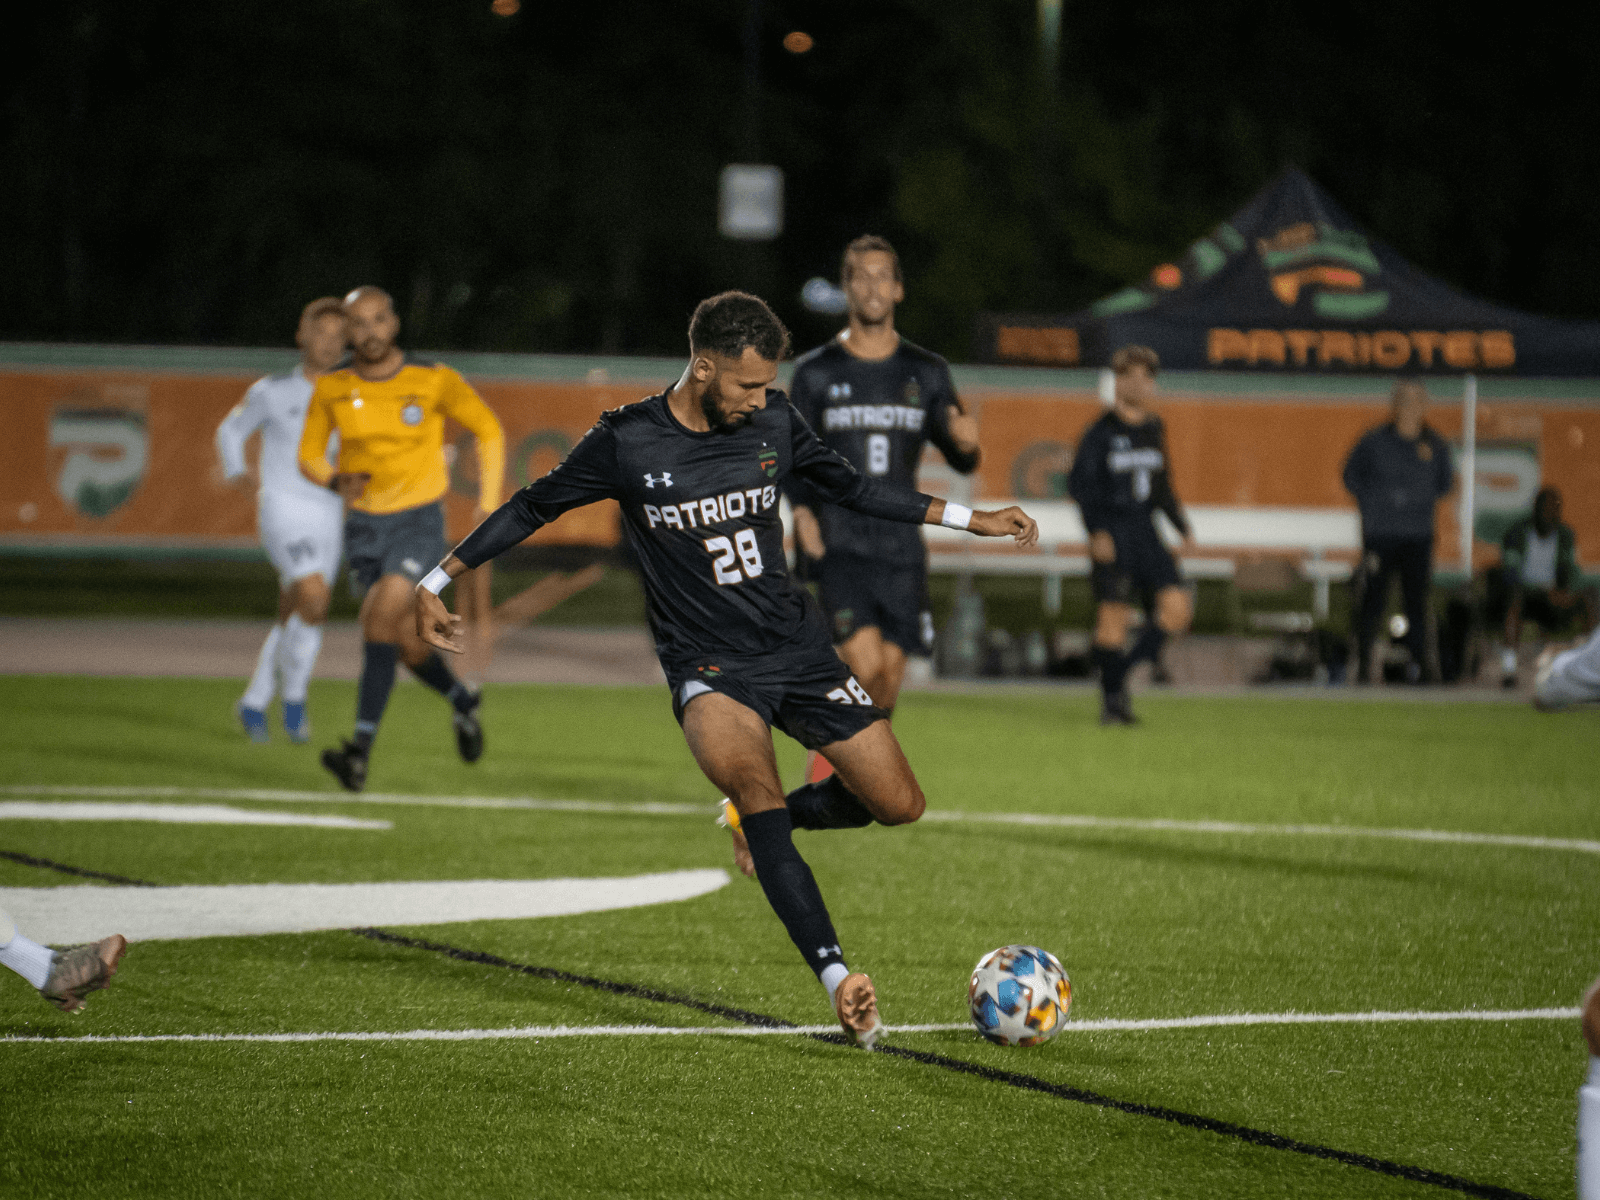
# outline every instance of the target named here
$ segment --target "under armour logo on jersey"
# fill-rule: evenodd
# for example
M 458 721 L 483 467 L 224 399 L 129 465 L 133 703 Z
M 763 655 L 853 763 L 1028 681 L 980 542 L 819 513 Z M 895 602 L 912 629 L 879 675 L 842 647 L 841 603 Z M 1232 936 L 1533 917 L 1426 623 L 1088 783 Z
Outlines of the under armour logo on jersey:
M 852 393 L 850 382 L 832 383 L 827 390 L 827 396 L 831 400 L 849 399 Z
M 669 487 L 673 486 L 670 472 L 663 472 L 659 479 L 649 473 L 644 474 L 645 486 L 652 489 L 659 483 L 665 487 Z

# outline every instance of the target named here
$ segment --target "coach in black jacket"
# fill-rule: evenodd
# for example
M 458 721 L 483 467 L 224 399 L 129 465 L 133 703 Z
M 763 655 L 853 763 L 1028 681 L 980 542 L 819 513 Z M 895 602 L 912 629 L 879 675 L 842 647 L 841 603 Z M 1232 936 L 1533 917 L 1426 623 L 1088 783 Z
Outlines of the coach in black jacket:
M 1371 648 L 1386 605 L 1392 574 L 1399 573 L 1408 628 L 1405 642 L 1412 658 L 1406 672 L 1413 683 L 1434 675 L 1427 634 L 1436 503 L 1452 489 L 1454 475 L 1449 444 L 1424 422 L 1427 393 L 1420 381 L 1401 380 L 1392 393 L 1392 420 L 1366 433 L 1351 451 L 1343 471 L 1343 484 L 1356 500 L 1361 513 L 1363 552 L 1358 622 L 1358 682 L 1369 680 Z

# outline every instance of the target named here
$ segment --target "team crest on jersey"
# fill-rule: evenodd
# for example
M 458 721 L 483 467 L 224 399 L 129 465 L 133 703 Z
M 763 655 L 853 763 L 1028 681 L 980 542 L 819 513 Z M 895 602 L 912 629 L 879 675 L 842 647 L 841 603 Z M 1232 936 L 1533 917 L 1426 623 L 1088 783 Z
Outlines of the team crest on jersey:
M 423 419 L 423 409 L 418 403 L 412 402 L 403 407 L 400 414 L 402 422 L 409 426 L 419 425 Z
M 758 463 L 763 472 L 769 477 L 775 477 L 778 471 L 778 457 L 776 449 L 767 445 L 763 445 L 758 456 Z
M 908 406 L 915 407 L 920 407 L 922 402 L 921 397 L 920 384 L 915 377 L 906 382 L 903 393 L 903 403 Z
M 696 668 L 697 672 L 704 677 L 709 677 L 713 678 L 720 677 L 722 673 L 720 667 L 713 665 L 704 665 Z

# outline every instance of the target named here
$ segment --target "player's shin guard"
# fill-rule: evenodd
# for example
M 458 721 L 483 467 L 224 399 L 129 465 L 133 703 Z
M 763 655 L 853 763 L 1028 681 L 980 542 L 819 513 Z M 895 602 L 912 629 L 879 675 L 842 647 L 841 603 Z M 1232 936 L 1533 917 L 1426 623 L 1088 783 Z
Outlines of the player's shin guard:
M 743 816 L 740 823 L 756 868 L 756 875 L 772 907 L 807 962 L 820 979 L 827 975 L 842 978 L 840 971 L 829 968 L 844 967 L 844 960 L 830 917 L 811 871 L 792 843 L 790 812 L 780 808 Z
M 859 828 L 872 823 L 873 817 L 857 797 L 847 789 L 836 773 L 819 782 L 808 783 L 788 794 L 786 800 L 793 827 L 813 830 L 822 829 Z
M 321 626 L 307 624 L 298 613 L 292 613 L 286 622 L 278 651 L 278 657 L 284 700 L 290 703 L 305 703 L 308 686 L 322 642 L 323 630 Z
M 358 688 L 357 718 L 354 736 L 355 743 L 363 752 L 370 747 L 382 718 L 394 683 L 400 648 L 396 644 L 367 642 L 363 648 L 363 666 Z
M 264 711 L 271 702 L 275 688 L 275 671 L 278 665 L 280 648 L 285 629 L 284 625 L 274 624 L 268 634 L 260 650 L 254 672 L 240 703 L 243 708 L 256 711 Z
M 459 711 L 466 711 L 473 707 L 474 693 L 453 672 L 438 653 L 434 651 L 423 663 L 409 667 L 419 680 L 446 698 Z
M 1129 659 L 1121 650 L 1097 645 L 1093 646 L 1093 657 L 1099 669 L 1101 689 L 1106 696 L 1119 694 L 1122 690 L 1129 665 Z
M 1142 660 L 1155 662 L 1167 637 L 1166 631 L 1156 622 L 1151 620 L 1144 625 L 1126 657 L 1128 667 Z

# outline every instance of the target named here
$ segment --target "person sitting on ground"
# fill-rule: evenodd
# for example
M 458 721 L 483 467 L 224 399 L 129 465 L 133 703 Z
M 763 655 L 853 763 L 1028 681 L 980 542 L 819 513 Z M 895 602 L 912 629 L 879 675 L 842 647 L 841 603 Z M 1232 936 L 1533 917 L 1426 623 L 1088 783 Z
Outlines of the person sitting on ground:
M 1501 566 L 1488 573 L 1488 607 L 1492 620 L 1504 613 L 1504 646 L 1502 652 L 1502 684 L 1509 689 L 1517 686 L 1517 651 L 1525 621 L 1535 622 L 1547 635 L 1560 636 L 1576 622 L 1583 633 L 1591 632 L 1600 621 L 1600 600 L 1594 589 L 1578 589 L 1579 576 L 1573 528 L 1562 521 L 1562 494 L 1554 487 L 1543 487 L 1536 496 L 1532 513 L 1514 524 L 1502 538 Z

